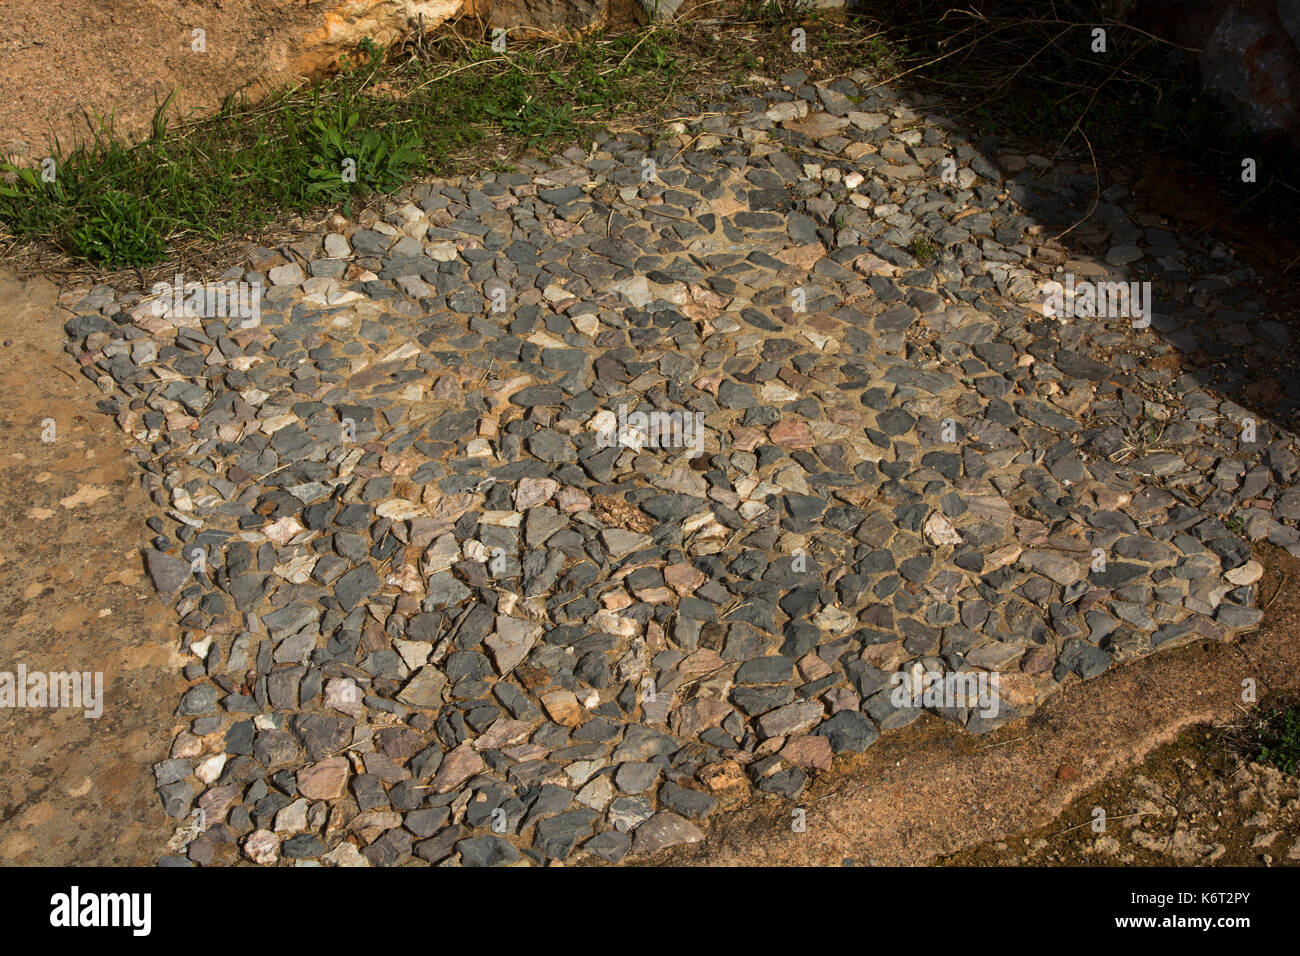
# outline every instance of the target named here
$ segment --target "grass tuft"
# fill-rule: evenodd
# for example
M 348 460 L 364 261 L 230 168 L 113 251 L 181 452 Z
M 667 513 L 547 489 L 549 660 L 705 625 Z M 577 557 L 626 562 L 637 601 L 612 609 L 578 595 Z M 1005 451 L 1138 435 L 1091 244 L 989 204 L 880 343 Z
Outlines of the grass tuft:
M 288 213 L 303 214 L 340 205 L 346 214 L 361 197 L 391 193 L 416 176 L 455 172 L 453 156 L 486 139 L 506 139 L 514 148 L 542 148 L 573 140 L 582 129 L 605 117 L 658 104 L 679 85 L 684 71 L 658 28 L 617 37 L 593 36 L 576 42 L 526 46 L 499 54 L 486 45 L 451 36 L 388 52 L 369 42 L 334 76 L 313 87 L 283 89 L 254 104 L 233 94 L 214 115 L 192 124 L 169 127 L 165 119 L 171 96 L 157 110 L 148 140 L 128 145 L 105 118 L 89 139 L 66 151 L 52 144 L 53 176 L 9 162 L 0 163 L 0 221 L 15 238 L 50 241 L 63 253 L 106 268 L 144 267 L 162 260 L 170 247 L 191 240 L 218 241 L 257 232 Z
M 1287 774 L 1295 774 L 1300 768 L 1300 707 L 1292 707 L 1288 709 L 1275 711 L 1267 715 L 1261 726 L 1257 762 L 1271 764 Z
M 1300 704 L 1293 695 L 1287 694 L 1258 704 L 1228 723 L 1216 728 L 1218 745 L 1225 753 L 1257 763 L 1271 765 L 1288 774 L 1300 774 Z

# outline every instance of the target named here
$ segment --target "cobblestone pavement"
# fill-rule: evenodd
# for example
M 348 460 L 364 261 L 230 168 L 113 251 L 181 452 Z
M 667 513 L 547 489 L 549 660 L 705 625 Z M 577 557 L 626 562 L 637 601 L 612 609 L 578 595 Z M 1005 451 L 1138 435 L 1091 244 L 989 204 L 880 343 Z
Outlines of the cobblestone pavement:
M 382 215 L 285 248 L 261 249 L 220 281 L 246 282 L 248 314 L 227 316 L 236 295 L 99 288 L 68 294 L 70 349 L 105 395 L 99 404 L 131 437 L 157 512 L 144 562 L 157 590 L 174 603 L 191 662 L 177 714 L 193 721 L 155 770 L 160 799 L 179 827 L 162 863 L 496 864 L 634 858 L 702 838 L 702 821 L 755 790 L 797 800 L 812 774 L 931 710 L 979 734 L 1030 712 L 1057 688 L 1165 647 L 1228 638 L 1257 623 L 1251 541 L 1267 539 L 1300 555 L 1294 438 L 1166 362 L 1176 349 L 1246 357 L 1287 345 L 1285 326 L 1263 320 L 1232 254 L 1172 235 L 1075 164 L 976 148 L 920 103 L 852 77 L 815 87 L 795 73 L 726 103 L 685 103 L 658 143 L 632 133 L 503 172 L 413 186 Z M 1085 305 L 1110 282 L 1152 283 L 1098 318 Z M 1046 240 L 1096 206 L 1072 238 L 1098 245 L 1095 256 Z

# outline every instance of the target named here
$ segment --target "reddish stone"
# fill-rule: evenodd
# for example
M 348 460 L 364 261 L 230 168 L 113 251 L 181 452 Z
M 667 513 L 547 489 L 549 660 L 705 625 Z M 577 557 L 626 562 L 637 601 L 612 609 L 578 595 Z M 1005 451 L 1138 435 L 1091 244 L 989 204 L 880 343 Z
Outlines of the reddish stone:
M 333 756 L 320 761 L 299 771 L 296 780 L 299 793 L 311 800 L 328 800 L 336 798 L 342 793 L 350 769 L 347 759 L 342 756 Z
M 831 769 L 832 751 L 829 737 L 814 735 L 791 737 L 781 751 L 781 757 L 794 766 L 826 770 Z
M 731 430 L 731 442 L 734 450 L 746 452 L 751 451 L 764 441 L 763 433 L 757 429 L 742 427 L 736 427 Z
M 772 426 L 769 430 L 768 437 L 772 443 L 785 448 L 811 448 L 815 442 L 806 422 L 791 420 L 784 420 Z
M 447 753 L 442 762 L 437 773 L 429 784 L 435 793 L 445 793 L 455 788 L 484 769 L 485 765 L 480 755 L 472 749 L 467 742 Z
M 665 566 L 663 572 L 666 583 L 681 596 L 687 596 L 693 593 L 695 589 L 704 584 L 707 579 L 703 573 L 689 563 L 683 563 Z

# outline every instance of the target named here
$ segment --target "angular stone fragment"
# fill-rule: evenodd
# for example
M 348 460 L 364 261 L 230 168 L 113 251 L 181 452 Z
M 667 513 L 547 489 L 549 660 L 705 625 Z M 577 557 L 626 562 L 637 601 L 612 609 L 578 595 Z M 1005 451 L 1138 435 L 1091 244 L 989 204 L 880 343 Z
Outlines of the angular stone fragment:
M 809 729 L 821 720 L 824 715 L 824 707 L 820 702 L 814 701 L 792 703 L 762 715 L 758 720 L 758 729 L 764 737 L 785 736 L 800 733 Z
M 146 549 L 144 553 L 146 569 L 155 588 L 161 596 L 168 597 L 175 595 L 191 576 L 191 565 L 156 549 Z
M 413 707 L 431 709 L 441 706 L 443 691 L 447 684 L 447 678 L 441 669 L 433 664 L 419 669 L 411 678 L 397 696 L 398 700 Z
M 343 755 L 326 758 L 300 770 L 296 775 L 297 790 L 304 796 L 313 800 L 331 800 L 341 796 L 349 774 L 349 763 Z
M 639 825 L 633 832 L 632 852 L 639 856 L 652 854 L 672 846 L 701 842 L 704 838 L 704 833 L 696 826 L 678 814 L 668 811 L 661 811 Z
M 1023 551 L 1019 557 L 1020 564 L 1027 569 L 1042 574 L 1057 583 L 1066 586 L 1082 579 L 1084 571 L 1078 559 L 1066 553 L 1049 551 Z
M 481 756 L 468 744 L 462 744 L 445 755 L 436 773 L 430 782 L 430 788 L 433 793 L 445 793 L 459 786 L 471 777 L 483 770 L 485 765 Z

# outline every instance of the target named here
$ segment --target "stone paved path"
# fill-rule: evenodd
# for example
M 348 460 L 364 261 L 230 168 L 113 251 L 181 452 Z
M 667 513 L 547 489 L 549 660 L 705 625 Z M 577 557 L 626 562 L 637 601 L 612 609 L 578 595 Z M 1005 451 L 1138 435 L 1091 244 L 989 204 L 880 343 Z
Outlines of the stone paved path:
M 1102 256 L 1079 255 L 1045 239 L 1094 204 L 1095 180 L 1076 164 L 983 154 L 926 111 L 848 78 L 818 88 L 791 74 L 764 95 L 685 105 L 666 146 L 630 134 L 507 173 L 416 186 L 385 215 L 291 247 L 261 250 L 224 278 L 265 284 L 258 319 L 191 316 L 104 286 L 68 297 L 70 349 L 105 394 L 99 406 L 136 440 L 145 481 L 159 507 L 146 569 L 178 614 L 191 662 L 178 714 L 193 721 L 155 770 L 160 797 L 179 829 L 162 862 L 499 863 L 639 857 L 702 837 L 701 821 L 756 790 L 797 800 L 811 774 L 931 709 L 979 734 L 1028 712 L 1059 687 L 1160 649 L 1228 637 L 1258 622 L 1250 541 L 1268 539 L 1300 554 L 1294 438 L 1168 367 L 1170 344 L 1193 351 L 1216 310 L 1241 315 L 1239 356 L 1285 344 L 1285 327 L 1257 320 L 1246 273 L 1223 252 L 1180 239 L 1124 207 L 1123 189 L 1107 190 L 1080 234 L 1105 241 Z M 1042 283 L 1066 273 L 1086 281 L 1153 281 L 1154 320 L 1044 317 Z M 985 676 L 998 704 L 923 695 L 925 672 Z

